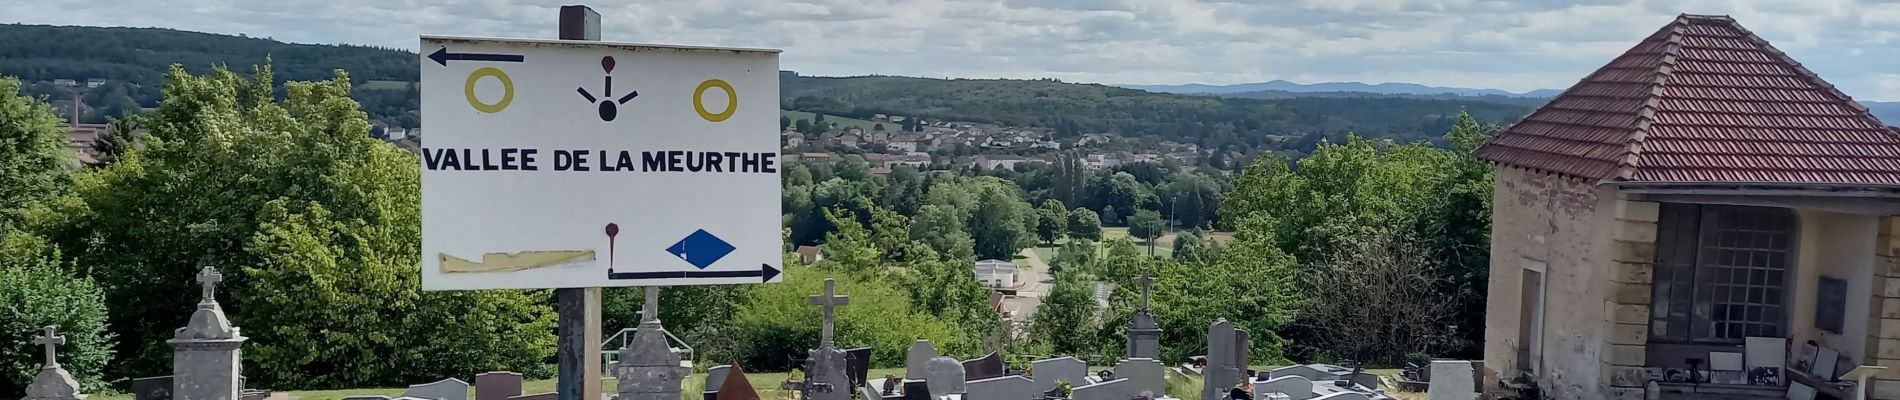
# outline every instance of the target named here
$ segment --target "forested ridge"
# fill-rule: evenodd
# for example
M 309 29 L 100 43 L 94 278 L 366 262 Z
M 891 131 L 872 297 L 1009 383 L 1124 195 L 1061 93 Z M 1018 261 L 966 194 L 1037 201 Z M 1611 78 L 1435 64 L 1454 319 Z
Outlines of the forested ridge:
M 787 71 L 781 74 L 782 100 L 786 109 L 864 118 L 878 113 L 940 119 L 1054 128 L 1061 136 L 1100 133 L 1201 144 L 1205 148 L 1239 151 L 1284 150 L 1306 154 L 1322 139 L 1341 141 L 1349 132 L 1371 139 L 1432 140 L 1450 128 L 1461 110 L 1484 123 L 1507 123 L 1527 113 L 1535 105 L 1515 100 L 1343 96 L 1324 94 L 1258 99 L 1156 93 L 1103 85 L 1067 83 L 1056 80 L 936 79 L 883 76 L 811 77 Z M 347 70 L 355 88 L 351 93 L 371 119 L 403 127 L 417 127 L 417 98 L 415 85 L 364 85 L 367 81 L 418 82 L 420 57 L 410 50 L 351 45 L 285 43 L 273 39 L 151 28 L 59 26 L 0 24 L 0 73 L 21 78 L 25 94 L 63 99 L 71 94 L 50 84 L 55 79 L 105 79 L 107 85 L 84 92 L 84 103 L 98 110 L 85 116 L 90 123 L 157 106 L 160 86 L 170 65 L 177 64 L 192 73 L 205 73 L 220 65 L 241 66 L 271 62 L 280 82 L 330 79 L 336 69 Z

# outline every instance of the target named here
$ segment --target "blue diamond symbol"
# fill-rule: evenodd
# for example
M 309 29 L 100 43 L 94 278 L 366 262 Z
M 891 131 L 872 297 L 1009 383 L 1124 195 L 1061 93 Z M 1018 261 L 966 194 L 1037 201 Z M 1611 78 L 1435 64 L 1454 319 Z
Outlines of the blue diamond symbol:
M 666 251 L 700 269 L 704 269 L 731 253 L 736 247 L 702 229 L 687 236 L 669 247 Z

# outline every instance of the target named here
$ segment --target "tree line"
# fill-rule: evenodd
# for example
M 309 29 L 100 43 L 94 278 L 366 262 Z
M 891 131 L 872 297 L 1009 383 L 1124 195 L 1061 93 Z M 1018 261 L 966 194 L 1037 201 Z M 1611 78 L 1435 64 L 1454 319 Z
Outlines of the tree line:
M 839 343 L 899 355 L 912 339 L 930 338 L 949 354 L 967 357 L 998 347 L 1017 355 L 1111 354 L 1123 344 L 1119 325 L 1137 306 L 1138 293 L 1127 279 L 1146 271 L 1162 279 L 1154 287 L 1153 308 L 1166 334 L 1163 356 L 1173 362 L 1206 349 L 1199 331 L 1218 316 L 1255 332 L 1253 356 L 1260 361 L 1356 359 L 1391 363 L 1404 354 L 1453 355 L 1479 348 L 1489 208 L 1489 167 L 1465 153 L 1491 130 L 1466 116 L 1442 139 L 1456 146 L 1391 145 L 1365 140 L 1318 144 L 1314 155 L 1297 160 L 1263 156 L 1236 176 L 1211 168 L 1147 162 L 1091 170 L 1077 153 L 992 170 L 973 165 L 926 171 L 901 166 L 877 175 L 861 156 L 790 163 L 782 174 L 787 276 L 785 284 L 666 289 L 660 316 L 707 360 L 739 360 L 751 369 L 782 370 L 818 337 L 817 309 L 803 301 L 827 277 L 858 299 L 840 311 Z M 183 325 L 198 295 L 190 275 L 209 264 L 228 275 L 219 300 L 248 337 L 245 372 L 255 386 L 290 389 L 390 386 L 506 368 L 545 378 L 554 348 L 552 295 L 544 290 L 421 292 L 419 286 L 419 173 L 416 155 L 367 137 L 368 117 L 353 99 L 349 76 L 279 86 L 272 66 L 240 73 L 220 68 L 202 74 L 171 68 L 158 109 L 136 120 L 148 133 L 110 142 L 118 149 L 104 166 L 82 167 L 72 160 L 57 118 L 13 78 L 0 79 L 0 299 L 19 306 L 0 311 L 0 395 L 18 394 L 39 364 L 28 337 L 38 325 L 57 324 L 73 339 L 64 361 L 88 389 L 169 371 L 169 330 Z M 1008 334 L 971 269 L 976 258 L 1009 259 L 1029 247 L 1051 247 L 1055 284 L 1021 341 Z M 637 291 L 609 290 L 604 309 L 610 326 L 632 326 L 641 302 Z M 1167 220 L 1179 227 L 1170 257 L 1148 257 L 1134 239 L 1153 243 Z M 823 245 L 824 261 L 799 267 L 791 246 Z M 1097 284 L 1113 285 L 1107 309 L 1098 308 L 1092 293 Z M 1106 236 L 1103 226 L 1126 226 L 1133 239 Z

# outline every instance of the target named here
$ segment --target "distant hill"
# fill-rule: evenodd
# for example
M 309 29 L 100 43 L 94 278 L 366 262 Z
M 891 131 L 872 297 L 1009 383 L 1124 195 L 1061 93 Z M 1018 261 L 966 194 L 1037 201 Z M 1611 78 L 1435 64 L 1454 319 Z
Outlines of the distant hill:
M 1224 95 L 1247 92 L 1276 91 L 1298 93 L 1329 92 L 1350 92 L 1395 95 L 1434 95 L 1447 94 L 1471 96 L 1491 95 L 1513 97 L 1553 97 L 1562 91 L 1555 89 L 1543 89 L 1522 93 L 1516 93 L 1495 89 L 1482 89 L 1429 86 L 1409 83 L 1387 83 L 1371 84 L 1356 82 L 1329 82 L 1310 84 L 1301 84 L 1283 80 L 1275 80 L 1267 82 L 1226 85 L 1188 84 L 1184 85 L 1119 85 L 1128 88 L 1164 93 Z
M 338 68 L 348 71 L 353 82 L 392 81 L 399 84 L 382 86 L 394 89 L 408 89 L 399 83 L 419 81 L 418 55 L 411 51 L 363 46 L 286 43 L 270 39 L 153 28 L 98 27 L 0 24 L 0 74 L 17 76 L 29 84 L 70 78 L 79 82 L 97 78 L 111 82 L 99 95 L 88 93 L 86 103 L 93 106 L 131 101 L 141 107 L 156 107 L 163 74 L 175 63 L 194 73 L 204 73 L 222 64 L 247 74 L 251 66 L 271 62 L 276 79 L 301 81 L 330 79 Z M 404 107 L 414 95 L 398 95 L 375 99 L 358 95 L 373 118 L 406 119 Z M 40 84 L 34 94 L 51 95 L 48 91 L 63 91 Z
M 1388 97 L 1342 97 L 1246 98 L 1161 93 L 1095 84 L 1079 84 L 1050 80 L 935 79 L 885 76 L 849 77 L 809 77 L 790 72 L 781 72 L 782 108 L 861 118 L 880 114 L 1054 128 L 1059 137 L 1090 133 L 1115 133 L 1127 136 L 1189 142 L 1212 148 L 1303 151 L 1321 140 L 1337 140 L 1349 133 L 1404 142 L 1436 139 L 1449 129 L 1460 111 L 1468 111 L 1481 122 L 1509 123 L 1528 113 L 1534 105 L 1473 100 Z

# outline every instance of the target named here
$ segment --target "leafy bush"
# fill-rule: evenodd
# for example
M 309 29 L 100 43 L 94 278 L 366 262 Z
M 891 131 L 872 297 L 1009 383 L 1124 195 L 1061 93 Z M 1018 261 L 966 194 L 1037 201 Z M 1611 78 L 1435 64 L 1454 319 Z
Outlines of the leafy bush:
M 43 346 L 33 343 L 33 338 L 43 334 L 42 326 L 54 325 L 67 342 L 59 347 L 58 360 L 80 383 L 84 391 L 102 388 L 101 371 L 112 357 L 111 336 L 105 329 L 106 310 L 101 290 L 89 279 L 75 277 L 61 266 L 59 251 L 42 239 L 21 231 L 0 229 L 0 363 L 0 398 L 17 398 L 23 396 L 25 388 L 43 365 Z
M 802 360 L 808 355 L 807 350 L 819 346 L 822 315 L 820 307 L 810 304 L 808 296 L 822 293 L 824 278 L 837 279 L 836 293 L 851 297 L 849 305 L 838 307 L 835 328 L 836 345 L 840 348 L 874 347 L 873 368 L 901 366 L 904 361 L 902 356 L 915 339 L 929 339 L 941 349 L 968 348 L 949 324 L 932 316 L 912 311 L 909 298 L 892 285 L 845 274 L 838 274 L 807 267 L 793 266 L 786 269 L 784 282 L 753 287 L 735 313 L 733 321 L 738 334 L 727 339 L 735 341 L 745 359 L 739 361 L 753 371 L 782 371 L 792 369 L 795 360 Z

